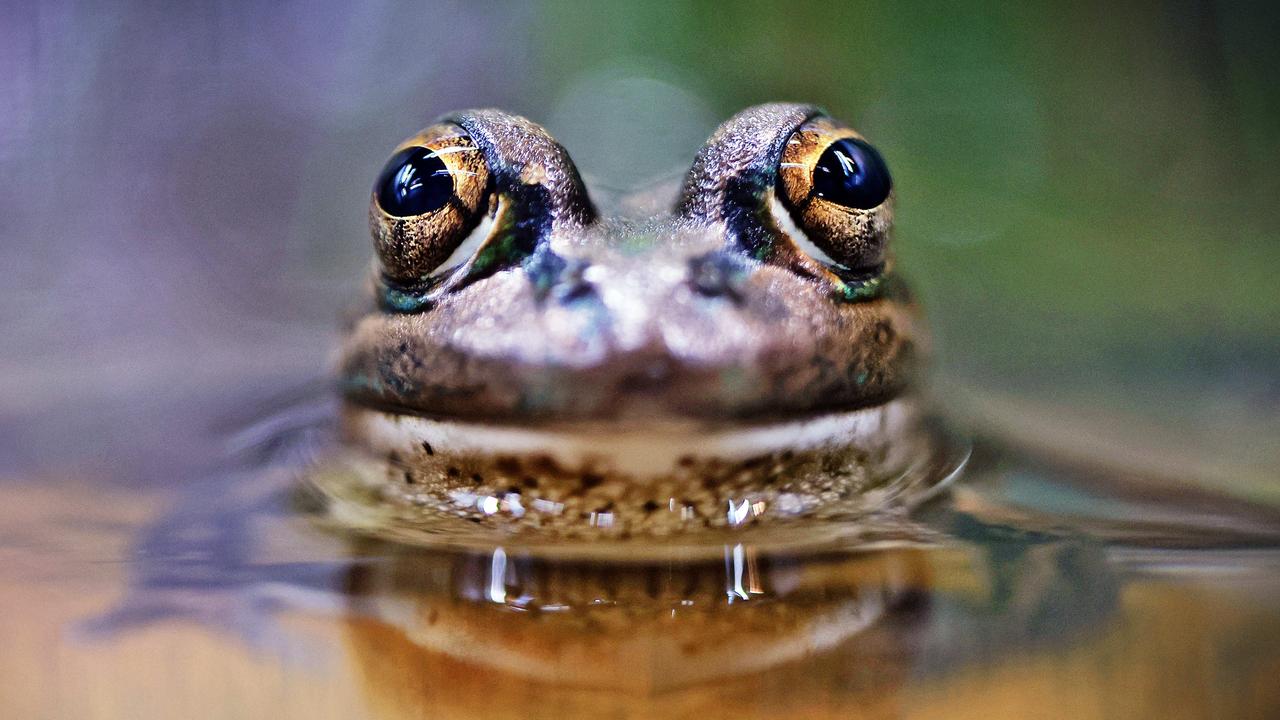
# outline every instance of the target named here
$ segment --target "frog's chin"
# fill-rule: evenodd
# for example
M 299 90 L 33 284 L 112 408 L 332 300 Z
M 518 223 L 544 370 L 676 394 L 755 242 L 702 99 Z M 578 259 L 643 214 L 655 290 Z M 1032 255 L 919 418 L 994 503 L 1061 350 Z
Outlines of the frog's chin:
M 811 543 L 808 519 L 862 518 L 888 507 L 911 508 L 936 494 L 964 460 L 950 451 L 938 427 L 923 414 L 915 397 L 903 396 L 880 405 L 804 418 L 751 423 L 713 423 L 671 420 L 638 424 L 569 423 L 532 426 L 505 425 L 426 417 L 349 403 L 341 416 L 345 441 L 330 466 L 309 474 L 313 485 L 333 500 L 328 505 L 335 517 L 359 519 L 361 525 L 396 538 L 487 545 L 516 531 L 557 544 L 562 539 L 580 537 L 631 539 L 678 537 L 703 551 L 725 541 L 720 531 L 786 522 L 805 537 L 799 540 L 770 530 L 768 543 Z M 596 548 L 590 543 L 571 552 L 592 553 Z
M 737 463 L 763 457 L 834 450 L 853 453 L 891 467 L 917 448 L 909 439 L 918 435 L 922 417 L 916 398 L 902 397 L 871 407 L 768 422 L 724 422 L 665 420 L 641 424 L 585 422 L 524 426 L 434 418 L 348 403 L 342 416 L 346 439 L 381 456 L 405 458 L 423 454 L 468 457 L 498 457 L 545 458 L 564 468 L 591 468 L 636 479 L 663 477 L 688 466 L 710 462 Z

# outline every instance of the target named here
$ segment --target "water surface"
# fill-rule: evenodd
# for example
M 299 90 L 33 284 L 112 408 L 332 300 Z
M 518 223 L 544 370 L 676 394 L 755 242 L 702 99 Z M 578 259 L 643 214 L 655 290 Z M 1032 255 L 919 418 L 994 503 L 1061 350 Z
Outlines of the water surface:
M 1119 475 L 1100 479 L 1059 461 L 982 444 L 956 484 L 890 533 L 810 554 L 729 543 L 716 553 L 621 562 L 543 559 L 514 544 L 460 551 L 401 544 L 335 529 L 297 488 L 294 457 L 226 464 L 203 477 L 176 478 L 172 487 L 144 492 L 71 480 L 58 483 L 11 481 L 0 484 L 5 533 L 0 584 L 0 695 L 16 717 L 520 717 L 986 717 L 1268 718 L 1280 707 L 1280 524 L 1273 510 L 1188 487 L 1153 488 Z

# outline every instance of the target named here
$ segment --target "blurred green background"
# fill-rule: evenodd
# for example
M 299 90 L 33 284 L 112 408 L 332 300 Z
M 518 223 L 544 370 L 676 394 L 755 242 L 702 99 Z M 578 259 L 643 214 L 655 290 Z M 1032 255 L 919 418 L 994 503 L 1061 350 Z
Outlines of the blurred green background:
M 590 179 L 612 189 L 682 168 L 715 124 L 747 105 L 776 99 L 815 102 L 864 131 L 891 163 L 899 199 L 897 245 L 901 264 L 922 296 L 937 337 L 937 390 L 980 422 L 1079 447 L 1146 456 L 1274 498 L 1280 497 L 1280 203 L 1280 13 L 1272 2 L 996 3 L 570 3 L 551 1 L 485 5 L 231 3 L 182 9 L 127 2 L 108 9 L 67 2 L 6 9 L 0 39 L 6 112 L 0 118 L 0 167 L 11 186 L 0 203 L 0 260 L 11 268 L 1 316 L 12 341 L 1 354 L 11 440 L 0 454 L 31 461 L 30 439 L 164 417 L 157 405 L 135 406 L 140 395 L 173 397 L 251 373 L 273 380 L 322 370 L 337 310 L 355 293 L 370 254 L 363 217 L 367 188 L 390 147 L 440 113 L 464 106 L 496 105 L 543 122 L 565 144 Z M 80 424 L 54 420 L 87 405 L 97 409 Z
M 985 384 L 1069 399 L 1200 415 L 1213 403 L 1230 403 L 1233 411 L 1273 416 L 1280 399 L 1280 136 L 1280 92 L 1276 12 L 1265 5 L 1187 3 L 992 3 L 963 7 L 926 3 L 750 3 L 730 11 L 715 3 L 584 8 L 556 5 L 537 26 L 548 38 L 541 56 L 548 69 L 543 91 L 553 95 L 560 79 L 603 58 L 631 57 L 664 63 L 676 82 L 687 81 L 722 117 L 750 103 L 782 98 L 816 101 L 861 128 L 891 160 L 900 199 L 898 234 L 900 256 L 919 288 L 940 338 L 939 347 L 950 371 Z
M 1028 419 L 1023 408 L 1037 408 L 1033 431 L 1063 434 L 1063 442 L 1110 442 L 1136 452 L 1178 448 L 1198 461 L 1184 473 L 1240 473 L 1274 499 L 1280 480 L 1280 194 L 1280 30 L 1275 5 L 1202 2 L 1140 3 L 755 3 L 728 9 L 716 3 L 660 3 L 634 7 L 554 5 L 536 27 L 548 38 L 539 57 L 548 69 L 539 91 L 549 97 L 575 69 L 625 58 L 654 75 L 689 87 L 723 117 L 749 104 L 781 98 L 817 102 L 861 129 L 886 153 L 899 193 L 898 244 L 900 259 L 920 292 L 938 337 L 940 392 L 963 386 L 975 412 L 1005 413 L 1004 431 Z

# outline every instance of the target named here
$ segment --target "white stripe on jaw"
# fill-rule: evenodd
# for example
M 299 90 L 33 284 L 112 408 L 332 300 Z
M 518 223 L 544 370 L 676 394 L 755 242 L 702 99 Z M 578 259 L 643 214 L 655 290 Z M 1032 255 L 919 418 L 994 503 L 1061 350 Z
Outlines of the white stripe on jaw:
M 831 448 L 850 448 L 870 453 L 914 444 L 901 440 L 912 433 L 919 411 L 911 398 L 903 398 L 870 408 L 824 414 L 810 418 L 754 425 L 701 426 L 695 423 L 672 421 L 632 427 L 587 423 L 545 428 L 441 420 L 352 406 L 347 409 L 345 423 L 354 436 L 377 453 L 416 454 L 427 443 L 437 451 L 449 454 L 508 455 L 547 454 L 566 467 L 596 466 L 640 479 L 665 475 L 677 469 L 683 458 L 742 460 L 770 453 Z
M 433 277 L 448 274 L 470 262 L 473 257 L 492 231 L 495 223 L 495 218 L 486 212 L 477 226 L 439 266 Z
M 779 228 L 791 238 L 801 250 L 816 260 L 826 265 L 838 268 L 845 267 L 840 263 L 832 258 L 815 244 L 811 240 L 805 232 L 796 225 L 790 213 L 774 192 L 770 206 L 773 217 Z

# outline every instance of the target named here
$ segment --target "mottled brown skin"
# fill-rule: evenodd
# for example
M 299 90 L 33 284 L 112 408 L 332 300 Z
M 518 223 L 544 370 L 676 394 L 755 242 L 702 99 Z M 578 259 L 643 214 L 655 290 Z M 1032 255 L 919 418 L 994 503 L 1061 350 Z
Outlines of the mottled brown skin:
M 448 254 L 438 247 L 389 249 L 386 214 L 373 201 L 371 224 L 383 263 L 375 281 L 381 304 L 354 323 L 342 347 L 341 368 L 348 398 L 358 403 L 429 416 L 507 422 L 661 419 L 752 420 L 874 405 L 899 393 L 911 377 L 924 333 L 904 287 L 881 263 L 870 270 L 849 270 L 885 256 L 892 198 L 877 209 L 841 215 L 814 204 L 792 214 L 796 223 L 836 259 L 846 247 L 859 261 L 833 267 L 810 256 L 781 228 L 770 210 L 776 195 L 804 192 L 800 170 L 778 176 L 784 152 L 792 162 L 815 162 L 822 139 L 854 135 L 810 106 L 775 104 L 750 108 L 726 122 L 699 152 L 668 213 L 638 216 L 621 209 L 615 214 L 598 213 L 565 150 L 533 122 L 495 111 L 464 112 L 445 118 L 443 127 L 461 128 L 482 152 L 487 166 L 486 202 L 469 195 L 463 205 L 487 208 L 495 224 L 479 250 L 463 265 L 425 273 L 421 259 Z M 447 242 L 449 233 L 418 232 L 428 242 Z M 621 208 L 646 204 L 623 198 Z

